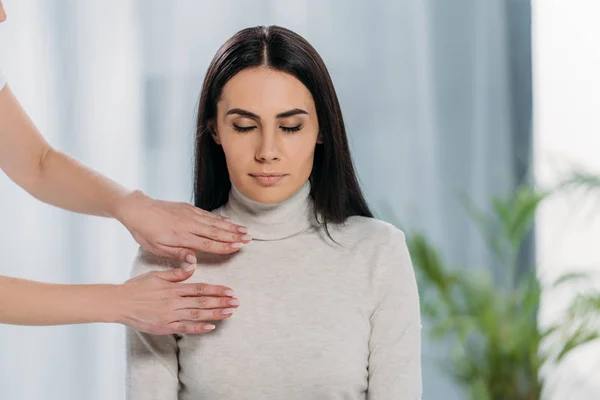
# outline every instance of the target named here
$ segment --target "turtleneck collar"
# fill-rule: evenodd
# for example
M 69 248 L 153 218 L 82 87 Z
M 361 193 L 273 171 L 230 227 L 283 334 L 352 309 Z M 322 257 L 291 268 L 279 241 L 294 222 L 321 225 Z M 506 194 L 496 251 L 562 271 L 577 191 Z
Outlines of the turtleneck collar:
M 232 184 L 228 201 L 219 211 L 220 214 L 232 220 L 233 222 L 247 227 L 250 235 L 257 240 L 279 240 L 289 237 L 306 230 L 315 224 L 312 199 L 310 195 L 310 184 L 308 180 L 298 191 L 284 201 L 273 204 L 264 204 L 253 201 L 244 195 Z

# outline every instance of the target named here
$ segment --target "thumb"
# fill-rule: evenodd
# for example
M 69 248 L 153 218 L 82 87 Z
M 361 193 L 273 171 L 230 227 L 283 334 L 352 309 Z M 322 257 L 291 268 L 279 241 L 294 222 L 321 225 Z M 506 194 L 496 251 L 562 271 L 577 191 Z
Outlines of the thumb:
M 159 273 L 160 277 L 170 282 L 178 282 L 185 281 L 193 275 L 195 271 L 195 265 L 188 265 L 182 268 L 174 268 L 168 271 L 164 271 Z
M 185 248 L 174 248 L 168 250 L 169 256 L 188 263 L 189 264 L 195 264 L 197 263 L 197 259 L 195 254 L 190 250 Z

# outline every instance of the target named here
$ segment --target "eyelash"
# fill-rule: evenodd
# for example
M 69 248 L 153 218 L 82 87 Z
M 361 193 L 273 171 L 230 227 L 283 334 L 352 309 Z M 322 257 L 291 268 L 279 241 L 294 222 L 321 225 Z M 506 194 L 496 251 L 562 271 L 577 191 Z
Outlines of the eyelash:
M 291 133 L 295 133 L 301 130 L 303 128 L 302 124 L 294 127 L 286 127 L 282 126 L 280 127 L 284 132 Z M 247 127 L 241 127 L 234 124 L 233 123 L 233 127 L 235 131 L 242 133 L 246 133 L 256 128 L 255 126 Z

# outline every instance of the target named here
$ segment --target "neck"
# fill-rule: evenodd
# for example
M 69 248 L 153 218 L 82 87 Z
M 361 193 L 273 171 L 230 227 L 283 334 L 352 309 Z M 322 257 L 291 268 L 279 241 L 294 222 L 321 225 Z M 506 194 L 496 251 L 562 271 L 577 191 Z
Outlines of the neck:
M 314 225 L 313 206 L 312 199 L 310 195 L 310 184 L 308 180 L 300 189 L 282 202 L 271 204 L 264 204 L 253 201 L 243 194 L 232 184 L 228 201 L 220 210 L 220 214 L 230 219 L 235 223 L 246 226 L 249 230 L 248 234 L 258 240 L 278 240 L 293 236 L 308 229 Z

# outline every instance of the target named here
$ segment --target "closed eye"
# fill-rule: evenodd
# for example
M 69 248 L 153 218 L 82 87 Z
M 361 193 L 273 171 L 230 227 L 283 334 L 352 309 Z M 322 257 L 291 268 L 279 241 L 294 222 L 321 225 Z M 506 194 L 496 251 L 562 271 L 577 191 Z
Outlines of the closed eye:
M 293 133 L 300 131 L 303 127 L 302 125 L 297 125 L 299 126 L 292 127 L 280 126 L 280 127 L 284 132 Z
M 243 133 L 248 132 L 256 128 L 256 126 L 252 126 L 242 127 L 235 124 L 233 124 L 233 127 L 235 131 Z
M 249 132 L 256 128 L 256 126 L 250 126 L 244 127 L 233 124 L 233 126 L 234 130 L 238 132 L 243 133 Z M 302 125 L 297 125 L 299 126 L 290 127 L 284 126 L 280 126 L 280 129 L 284 131 L 284 132 L 293 133 L 300 131 L 303 127 Z

